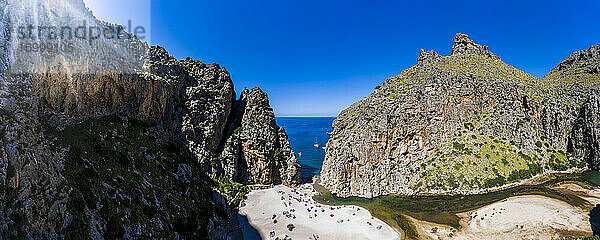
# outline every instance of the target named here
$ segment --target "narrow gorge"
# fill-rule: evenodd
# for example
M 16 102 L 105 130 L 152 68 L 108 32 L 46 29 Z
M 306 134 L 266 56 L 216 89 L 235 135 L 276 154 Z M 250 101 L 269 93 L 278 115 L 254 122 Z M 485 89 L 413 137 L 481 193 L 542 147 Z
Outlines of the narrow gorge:
M 510 16 L 507 12 L 520 10 L 521 4 L 453 1 L 450 5 L 428 4 L 425 12 L 419 1 L 358 2 L 233 1 L 101 0 L 0 0 L 0 215 L 0 239 L 206 239 L 225 240 L 358 239 L 597 239 L 600 231 L 600 44 L 592 30 L 593 9 L 589 1 L 572 8 L 563 3 L 525 4 L 531 16 Z M 423 45 L 447 51 L 419 50 Z M 550 25 L 538 29 L 527 23 Z M 127 27 L 116 23 L 125 19 Z

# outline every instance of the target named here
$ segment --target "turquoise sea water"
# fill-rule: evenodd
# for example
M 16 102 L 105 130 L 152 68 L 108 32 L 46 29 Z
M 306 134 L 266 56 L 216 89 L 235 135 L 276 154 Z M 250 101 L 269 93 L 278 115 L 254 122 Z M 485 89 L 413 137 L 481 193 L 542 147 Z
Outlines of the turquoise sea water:
M 329 139 L 329 135 L 327 133 L 332 131 L 332 123 L 335 118 L 333 117 L 277 117 L 276 120 L 278 125 L 284 127 L 288 135 L 288 139 L 294 152 L 295 152 L 302 167 L 302 176 L 303 182 L 309 182 L 313 176 L 318 175 L 321 169 L 325 154 L 325 150 L 321 148 L 324 147 Z M 319 147 L 314 147 L 315 143 L 319 145 Z

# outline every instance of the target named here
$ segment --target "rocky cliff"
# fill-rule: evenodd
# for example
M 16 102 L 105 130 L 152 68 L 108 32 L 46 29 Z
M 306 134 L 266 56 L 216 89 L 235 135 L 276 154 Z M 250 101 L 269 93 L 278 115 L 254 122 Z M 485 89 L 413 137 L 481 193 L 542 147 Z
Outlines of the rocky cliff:
M 287 140 L 287 134 L 283 128 L 277 127 L 272 109 L 269 105 L 267 94 L 257 87 L 251 90 L 245 89 L 241 92 L 240 99 L 235 102 L 232 121 L 229 126 L 221 157 L 223 161 L 225 172 L 229 178 L 242 183 L 263 184 L 283 183 L 289 185 L 300 183 L 301 179 L 300 172 L 300 166 Z
M 266 94 L 259 89 L 243 92 L 237 101 L 232 81 L 226 69 L 216 64 L 207 64 L 190 59 L 177 60 L 160 47 L 150 47 L 124 31 L 122 38 L 89 40 L 69 39 L 76 51 L 48 53 L 24 51 L 21 47 L 24 42 L 40 43 L 41 39 L 25 39 L 16 36 L 14 29 L 31 23 L 61 26 L 85 21 L 88 26 L 111 27 L 116 25 L 96 20 L 80 0 L 42 1 L 21 0 L 8 2 L 0 0 L 1 12 L 5 13 L 0 30 L 4 45 L 0 49 L 0 221 L 0 238 L 109 238 L 223 239 L 238 236 L 239 229 L 233 208 L 246 192 L 242 184 L 297 184 L 300 180 L 300 167 L 290 147 L 284 130 L 276 125 Z
M 538 79 L 503 62 L 485 46 L 475 44 L 466 34 L 456 34 L 451 56 L 442 56 L 433 51 L 421 51 L 417 63 L 397 76 L 389 78 L 369 96 L 341 112 L 333 124 L 334 129 L 329 141 L 321 175 L 321 184 L 340 197 L 352 196 L 371 197 L 393 193 L 408 194 L 439 193 L 475 193 L 516 183 L 546 171 L 563 170 L 588 167 L 597 168 L 598 137 L 597 132 L 597 96 L 591 81 L 596 81 L 598 74 L 594 72 L 598 61 L 596 48 L 574 54 L 558 66 L 545 79 Z M 585 88 L 585 93 L 573 89 Z M 565 77 L 579 79 L 567 81 Z
M 600 44 L 588 48 L 587 50 L 581 50 L 574 53 L 555 67 L 543 79 L 542 83 L 544 87 L 546 95 L 546 99 L 549 104 L 555 108 L 554 115 L 559 116 L 562 109 L 573 113 L 569 116 L 565 116 L 561 118 L 554 117 L 548 121 L 549 125 L 554 124 L 555 126 L 561 122 L 566 122 L 571 125 L 570 131 L 567 135 L 566 151 L 570 153 L 588 163 L 588 167 L 594 170 L 600 170 L 600 150 L 599 146 L 600 128 L 600 124 L 598 112 L 600 108 L 599 102 L 600 84 Z

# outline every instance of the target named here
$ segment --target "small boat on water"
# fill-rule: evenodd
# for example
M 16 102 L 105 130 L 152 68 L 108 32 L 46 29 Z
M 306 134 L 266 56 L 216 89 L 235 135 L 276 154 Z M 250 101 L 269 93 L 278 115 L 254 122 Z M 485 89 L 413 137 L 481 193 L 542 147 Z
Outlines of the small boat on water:
M 302 157 L 302 152 L 300 152 L 298 153 L 299 157 Z
M 321 146 L 318 144 L 314 144 L 314 147 L 319 148 Z

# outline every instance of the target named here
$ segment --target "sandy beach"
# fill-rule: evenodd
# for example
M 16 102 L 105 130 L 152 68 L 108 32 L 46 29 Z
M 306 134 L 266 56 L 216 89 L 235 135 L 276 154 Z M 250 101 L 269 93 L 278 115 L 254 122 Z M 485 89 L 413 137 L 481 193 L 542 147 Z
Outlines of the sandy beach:
M 254 190 L 248 194 L 244 204 L 239 210 L 239 214 L 247 219 L 250 226 L 256 230 L 262 239 L 285 239 L 287 235 L 293 239 L 321 239 L 325 240 L 336 239 L 400 239 L 400 234 L 382 221 L 373 217 L 366 209 L 355 206 L 329 206 L 317 203 L 311 198 L 317 194 L 311 184 L 304 184 L 295 189 L 281 185 L 265 190 Z M 245 227 L 244 232 L 253 230 Z
M 401 239 L 401 234 L 380 220 L 372 217 L 366 209 L 355 206 L 330 206 L 319 204 L 311 199 L 317 193 L 310 183 L 293 189 L 282 185 L 264 190 L 255 190 L 248 194 L 245 204 L 239 211 L 240 215 L 246 218 L 249 226 L 244 228 L 244 232 L 252 230 L 257 239 L 286 239 L 286 236 L 295 239 Z M 421 239 L 560 239 L 566 236 L 584 236 L 593 234 L 588 212 L 558 200 L 538 195 L 527 195 L 512 197 L 472 211 L 459 214 L 462 229 L 458 230 L 447 226 L 423 221 L 409 217 Z M 563 184 L 552 189 L 579 193 L 578 195 L 595 204 L 600 204 L 600 190 L 586 190 L 574 184 Z M 292 223 L 293 230 L 287 229 Z
M 591 235 L 592 231 L 588 213 L 564 202 L 546 197 L 534 195 L 512 197 L 484 207 L 477 210 L 459 214 L 463 228 L 458 231 L 447 226 L 439 225 L 411 219 L 416 226 L 420 237 L 431 239 L 559 239 L 565 236 L 580 235 Z

